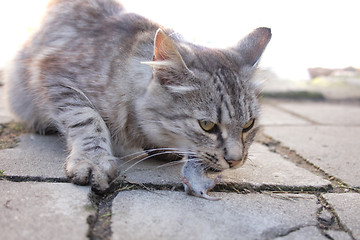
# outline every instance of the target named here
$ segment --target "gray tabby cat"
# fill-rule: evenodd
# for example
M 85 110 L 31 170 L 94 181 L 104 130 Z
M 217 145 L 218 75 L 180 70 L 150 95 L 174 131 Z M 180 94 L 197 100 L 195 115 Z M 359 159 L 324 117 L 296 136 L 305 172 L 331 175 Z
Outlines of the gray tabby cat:
M 7 74 L 7 90 L 9 106 L 18 118 L 30 128 L 42 133 L 56 129 L 66 138 L 69 152 L 66 162 L 66 175 L 76 184 L 85 185 L 91 183 L 93 188 L 99 191 L 105 191 L 118 173 L 118 156 L 125 156 L 140 147 L 151 153 L 157 149 L 182 154 L 186 162 L 183 168 L 183 181 L 186 192 L 201 197 L 212 199 L 207 193 L 219 181 L 219 177 L 214 180 L 206 178 L 207 169 L 222 170 L 241 166 L 246 160 L 249 147 L 258 129 L 259 108 L 255 83 L 251 79 L 259 59 L 271 37 L 270 28 L 258 28 L 243 39 L 237 46 L 227 49 L 210 49 L 187 42 L 171 31 L 138 15 L 125 12 L 120 4 L 112 0 L 55 0 L 50 3 L 41 27 L 17 55 Z

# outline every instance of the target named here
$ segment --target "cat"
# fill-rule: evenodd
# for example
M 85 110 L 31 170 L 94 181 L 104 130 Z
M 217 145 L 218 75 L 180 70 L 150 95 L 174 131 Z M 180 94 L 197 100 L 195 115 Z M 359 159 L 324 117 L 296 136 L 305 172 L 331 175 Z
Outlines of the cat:
M 257 98 L 259 90 L 252 78 L 261 56 L 271 37 L 271 29 L 263 27 L 256 29 L 240 41 L 236 46 L 225 49 L 213 49 L 196 45 L 186 41 L 178 34 L 137 14 L 126 12 L 121 4 L 112 0 L 54 0 L 49 3 L 47 12 L 40 27 L 17 54 L 6 74 L 6 90 L 10 109 L 27 127 L 41 133 L 57 130 L 66 140 L 69 152 L 65 167 L 67 177 L 75 184 L 86 185 L 91 184 L 93 189 L 102 192 L 109 188 L 109 183 L 118 176 L 118 157 L 130 154 L 140 147 L 150 154 L 159 150 L 183 155 L 185 163 L 182 171 L 184 187 L 187 193 L 212 200 L 208 193 L 221 179 L 210 180 L 205 173 L 210 169 L 219 171 L 240 166 L 246 161 L 249 147 L 259 127 L 259 106 Z

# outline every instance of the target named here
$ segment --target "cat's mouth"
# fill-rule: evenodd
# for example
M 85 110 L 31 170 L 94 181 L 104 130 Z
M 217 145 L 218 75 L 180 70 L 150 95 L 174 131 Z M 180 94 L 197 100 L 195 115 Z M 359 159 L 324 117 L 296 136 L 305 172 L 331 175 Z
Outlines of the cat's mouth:
M 226 161 L 229 163 L 230 167 L 230 168 L 234 168 L 235 169 L 240 167 L 243 166 L 248 156 L 248 155 L 247 151 L 246 153 L 244 153 L 241 159 L 242 160 L 236 161 Z
M 145 149 L 148 155 L 155 157 L 158 160 L 168 161 L 183 162 L 183 157 L 187 158 L 187 161 L 201 162 L 202 164 L 206 165 L 209 170 L 216 171 L 222 171 L 228 169 L 235 169 L 243 166 L 247 158 L 248 154 L 244 153 L 242 158 L 239 160 L 226 160 L 223 156 L 216 153 L 203 152 L 193 153 L 190 151 L 187 153 L 179 151 L 172 149 L 170 151 L 166 151 L 162 148 L 156 149 L 155 147 L 150 149 Z
M 248 156 L 248 154 L 247 152 L 243 154 L 241 159 L 239 160 L 226 160 L 223 156 L 219 157 L 215 152 L 214 154 L 206 153 L 201 154 L 201 157 L 209 167 L 211 169 L 218 171 L 220 171 L 228 169 L 235 169 L 240 167 L 243 166 Z

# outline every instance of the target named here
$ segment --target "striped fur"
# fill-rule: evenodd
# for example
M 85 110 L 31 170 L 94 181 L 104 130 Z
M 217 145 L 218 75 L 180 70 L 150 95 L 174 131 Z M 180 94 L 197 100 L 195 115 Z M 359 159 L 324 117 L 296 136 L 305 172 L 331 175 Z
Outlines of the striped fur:
M 259 109 L 256 97 L 257 89 L 251 79 L 257 63 L 271 36 L 270 31 L 264 28 L 257 29 L 242 40 L 237 46 L 227 49 L 211 49 L 194 45 L 185 41 L 169 30 L 160 30 L 161 26 L 138 15 L 126 12 L 121 5 L 111 0 L 53 0 L 50 5 L 41 27 L 20 50 L 6 74 L 8 103 L 15 115 L 30 128 L 42 133 L 55 128 L 66 138 L 69 151 L 66 166 L 66 174 L 75 184 L 91 184 L 98 190 L 106 190 L 110 181 L 117 176 L 117 157 L 129 154 L 135 149 L 168 148 L 194 153 L 205 168 L 226 169 L 235 165 L 239 166 L 245 161 L 248 149 L 258 128 L 257 120 L 250 132 L 243 133 L 244 125 L 252 119 L 258 119 Z M 217 131 L 212 133 L 205 132 L 199 125 L 199 119 L 216 123 Z

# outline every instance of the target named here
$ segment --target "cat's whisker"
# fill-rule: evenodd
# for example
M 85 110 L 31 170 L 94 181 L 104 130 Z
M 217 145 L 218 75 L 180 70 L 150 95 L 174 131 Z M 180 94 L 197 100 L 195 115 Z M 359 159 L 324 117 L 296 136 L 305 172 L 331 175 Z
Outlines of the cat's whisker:
M 198 165 L 204 164 L 202 163 L 202 159 L 198 158 L 190 158 L 192 159 L 188 159 L 187 161 L 191 161 Z
M 120 168 L 125 165 L 129 163 L 138 159 L 144 155 L 144 156 L 148 156 L 148 153 L 147 155 L 144 151 L 142 156 L 142 154 L 138 154 L 137 156 L 130 158 L 132 159 L 127 160 L 118 166 Z
M 210 167 L 212 166 L 207 166 L 203 169 L 206 171 L 212 168 Z
M 169 167 L 175 165 L 185 163 L 191 161 L 199 161 L 199 159 L 189 159 L 188 158 L 184 159 L 175 161 L 172 161 L 168 163 L 164 164 L 161 165 L 156 167 L 157 169 L 165 167 Z
M 255 162 L 250 158 L 248 156 L 247 161 L 250 162 L 251 167 L 252 166 L 256 166 Z
M 126 173 L 129 170 L 138 164 L 144 161 L 149 159 L 150 158 L 162 155 L 174 153 L 175 152 L 169 151 L 164 151 L 166 152 L 155 153 L 157 154 L 150 155 L 144 158 L 139 160 L 133 164 L 123 171 L 122 170 L 122 174 Z M 192 161 L 201 163 L 201 159 L 196 158 L 193 158 L 189 159 L 185 159 L 177 161 L 175 161 L 165 164 L 162 166 L 156 167 L 158 168 L 162 167 L 175 165 L 178 164 L 185 162 Z M 184 152 L 187 153 L 189 152 Z
M 148 152 L 159 151 L 169 150 L 178 151 L 183 151 L 181 149 L 177 148 L 155 148 L 151 149 L 147 149 L 144 151 Z
M 252 158 L 252 157 L 256 157 L 254 155 L 250 154 L 249 154 L 247 158 L 247 160 L 253 163 L 254 162 Z
M 157 156 L 164 154 L 174 153 L 175 152 L 171 152 L 167 151 L 169 152 L 163 152 L 152 155 L 149 155 L 143 159 L 141 159 L 123 171 L 120 172 L 119 176 L 110 182 L 110 184 L 114 182 L 123 176 L 123 174 L 127 172 L 128 170 L 132 168 L 136 165 L 152 157 Z M 174 165 L 188 162 L 189 161 L 193 161 L 197 162 L 198 161 L 200 162 L 201 160 L 197 158 L 194 158 L 190 159 L 186 158 L 186 159 L 179 160 L 177 161 L 173 161 L 169 163 L 164 164 L 160 166 L 156 167 L 157 168 L 165 167 Z M 176 149 L 174 148 L 157 148 L 155 149 L 150 149 L 150 151 L 156 151 L 160 149 L 162 150 L 169 149 Z M 183 152 L 182 154 L 186 155 L 186 154 L 190 155 L 189 154 L 195 155 L 193 153 L 188 151 L 189 152 Z M 126 164 L 127 163 L 134 160 L 133 158 L 132 160 L 126 161 Z M 125 163 L 123 164 L 121 164 L 120 169 Z M 133 154 L 128 154 L 131 155 L 135 155 Z
M 122 172 L 124 174 L 125 173 L 132 168 L 138 164 L 144 161 L 153 157 L 162 155 L 166 154 L 170 154 L 174 152 L 170 151 L 164 151 L 166 152 L 155 153 L 157 154 L 150 155 L 144 158 L 139 160 L 130 166 Z
M 160 151 L 169 151 L 165 154 L 169 153 L 170 154 L 178 155 L 180 157 L 187 155 L 192 155 L 196 154 L 190 151 L 183 150 L 175 148 L 155 148 L 153 149 L 147 149 L 145 152 L 151 155 L 150 153 Z
M 181 151 L 179 149 L 173 148 L 156 148 L 152 149 L 148 149 L 130 154 L 117 159 L 121 160 L 128 159 L 126 158 L 132 157 L 132 158 L 126 161 L 119 166 L 120 167 L 121 167 L 126 164 L 137 159 L 143 155 L 144 155 L 148 156 L 149 154 L 150 153 L 158 151 L 169 151 L 165 154 L 177 154 L 182 155 L 191 154 L 191 152 Z
M 174 161 L 164 164 L 161 165 L 156 167 L 156 169 L 167 167 L 169 167 L 180 164 L 185 163 L 189 160 L 186 159 L 184 160 L 180 160 Z
M 133 156 L 137 155 L 141 156 L 142 154 L 146 154 L 146 152 L 142 150 L 143 151 L 136 152 L 129 154 L 126 155 L 118 158 L 119 160 L 123 160 L 129 158 L 129 157 L 133 157 Z

